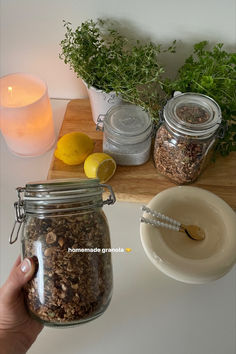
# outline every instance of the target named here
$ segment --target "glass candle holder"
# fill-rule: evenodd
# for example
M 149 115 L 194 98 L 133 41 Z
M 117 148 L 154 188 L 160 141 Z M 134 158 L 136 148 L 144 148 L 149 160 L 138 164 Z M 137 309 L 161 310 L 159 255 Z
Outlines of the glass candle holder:
M 3 76 L 0 80 L 0 125 L 3 136 L 10 150 L 16 155 L 28 157 L 41 155 L 51 148 L 55 141 L 55 136 L 54 125 L 52 117 L 52 112 L 46 84 L 40 79 L 32 75 L 20 73 Z

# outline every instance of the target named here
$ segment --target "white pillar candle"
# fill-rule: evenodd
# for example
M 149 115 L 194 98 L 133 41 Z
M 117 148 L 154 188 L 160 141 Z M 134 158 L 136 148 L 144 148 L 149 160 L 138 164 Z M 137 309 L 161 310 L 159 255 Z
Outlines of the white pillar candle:
M 28 74 L 17 73 L 5 76 L 0 79 L 0 125 L 3 136 L 10 150 L 14 153 L 21 156 L 35 156 L 43 154 L 51 148 L 55 140 L 55 134 L 52 116 L 52 111 L 48 95 L 47 86 L 43 81 L 36 77 Z

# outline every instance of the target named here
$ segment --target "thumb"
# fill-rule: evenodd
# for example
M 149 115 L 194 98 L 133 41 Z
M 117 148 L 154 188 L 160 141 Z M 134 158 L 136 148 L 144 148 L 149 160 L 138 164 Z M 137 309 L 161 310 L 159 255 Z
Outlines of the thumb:
M 35 271 L 35 265 L 32 259 L 30 258 L 25 258 L 21 263 L 20 258 L 19 256 L 18 258 L 12 269 L 10 274 L 8 278 L 4 284 L 1 290 L 1 301 L 5 303 L 11 303 L 15 300 L 16 300 L 20 293 L 22 288 L 32 277 Z

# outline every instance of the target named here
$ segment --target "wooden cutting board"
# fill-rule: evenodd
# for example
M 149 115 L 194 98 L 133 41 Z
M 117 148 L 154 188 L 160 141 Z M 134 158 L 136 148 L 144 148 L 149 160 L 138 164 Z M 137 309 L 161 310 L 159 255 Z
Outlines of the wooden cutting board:
M 118 201 L 136 202 L 143 203 L 148 203 L 151 198 L 161 191 L 176 185 L 158 173 L 155 168 L 152 158 L 144 165 L 133 167 L 118 166 L 115 174 L 108 183 L 112 186 Z M 215 163 L 211 163 L 195 183 L 191 185 L 206 189 L 214 193 L 225 200 L 232 208 L 236 209 L 236 153 L 232 153 L 226 157 L 219 157 Z M 95 142 L 95 148 L 94 152 L 102 152 L 102 132 L 97 132 L 93 121 L 88 99 L 78 99 L 69 101 L 66 111 L 63 123 L 59 134 L 59 138 L 68 132 L 77 131 L 83 132 L 91 137 Z M 53 157 L 48 174 L 48 179 L 73 178 L 86 178 L 83 169 L 83 164 L 76 166 L 70 166 L 65 164 L 61 161 Z

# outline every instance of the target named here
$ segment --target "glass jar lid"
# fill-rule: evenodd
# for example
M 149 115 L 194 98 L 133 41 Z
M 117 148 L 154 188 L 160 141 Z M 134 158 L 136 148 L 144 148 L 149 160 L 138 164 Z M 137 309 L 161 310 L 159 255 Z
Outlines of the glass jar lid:
M 78 209 L 80 208 L 101 206 L 105 204 L 113 204 L 115 201 L 115 197 L 111 187 L 107 185 L 99 183 L 99 179 L 79 179 L 73 178 L 71 179 L 63 179 L 44 181 L 40 181 L 29 183 L 28 182 L 24 188 L 18 188 L 18 192 L 22 193 L 22 197 L 19 195 L 26 213 L 53 213 L 53 211 Z M 103 189 L 108 187 L 110 194 L 107 200 L 102 200 Z
M 44 214 L 49 214 L 60 215 L 66 212 L 73 213 L 82 210 L 101 207 L 105 204 L 115 204 L 116 199 L 111 186 L 99 183 L 99 179 L 86 179 L 73 178 L 69 179 L 62 179 L 43 181 L 39 181 L 25 184 L 25 187 L 19 187 L 16 189 L 18 194 L 18 200 L 14 203 L 16 219 L 9 240 L 10 244 L 14 243 L 17 240 L 20 228 L 25 219 L 26 214 L 37 215 L 37 217 L 44 217 Z M 102 196 L 105 188 L 107 188 L 109 192 L 108 198 L 104 200 Z
M 178 133 L 190 136 L 194 136 L 198 137 L 205 138 L 212 136 L 220 126 L 222 118 L 221 114 L 221 110 L 219 106 L 216 101 L 209 97 L 203 94 L 187 92 L 188 93 L 176 93 L 166 104 L 163 110 L 163 116 L 168 125 Z
M 99 185 L 99 179 L 88 179 L 90 180 L 82 179 L 73 179 L 63 179 L 44 181 L 31 182 L 26 184 L 24 192 L 24 200 L 27 201 L 41 202 L 44 201 L 50 203 L 52 203 L 59 200 L 64 202 L 74 200 L 80 200 L 84 197 L 94 196 L 101 195 L 102 191 Z
M 104 121 L 104 130 L 110 133 L 111 136 L 114 137 L 114 140 L 119 140 L 119 142 L 134 144 L 143 141 L 151 134 L 152 128 L 152 124 L 151 119 L 147 112 L 140 107 L 132 104 L 122 104 L 111 107 L 105 116 Z

